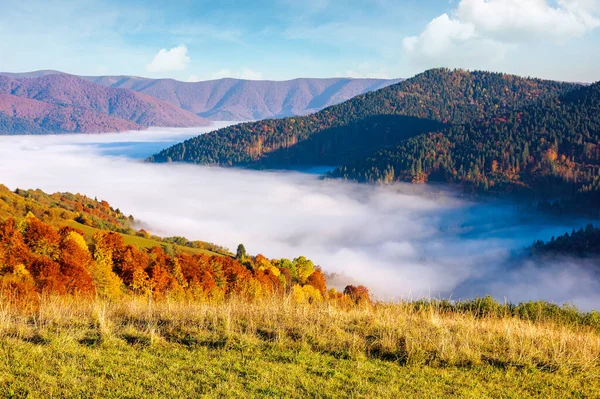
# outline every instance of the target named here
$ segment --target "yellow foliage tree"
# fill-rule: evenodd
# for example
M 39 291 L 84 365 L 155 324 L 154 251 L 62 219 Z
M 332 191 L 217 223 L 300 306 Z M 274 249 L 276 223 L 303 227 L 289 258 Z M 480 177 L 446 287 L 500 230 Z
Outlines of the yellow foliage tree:
M 303 256 L 301 256 L 295 259 L 294 259 L 293 263 L 297 272 L 297 278 L 300 283 L 304 284 L 309 276 L 315 271 L 314 264 L 311 260 L 308 259 Z
M 99 233 L 94 235 L 95 249 L 93 256 L 95 262 L 92 263 L 90 273 L 94 282 L 97 295 L 104 299 L 115 299 L 121 296 L 122 292 L 122 281 L 113 271 L 113 266 L 112 251 L 102 245 L 102 239 L 103 234 Z
M 321 302 L 323 298 L 320 292 L 315 288 L 309 285 L 301 286 L 297 285 L 297 284 L 293 286 L 292 293 L 293 300 L 297 303 L 304 304 L 310 303 Z

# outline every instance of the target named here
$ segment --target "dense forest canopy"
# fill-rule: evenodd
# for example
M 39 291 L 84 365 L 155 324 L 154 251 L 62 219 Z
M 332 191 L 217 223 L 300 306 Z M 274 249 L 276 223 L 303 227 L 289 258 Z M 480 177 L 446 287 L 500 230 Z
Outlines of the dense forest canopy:
M 596 227 L 589 223 L 585 228 L 581 228 L 558 237 L 552 237 L 551 241 L 545 242 L 540 240 L 535 242 L 531 249 L 533 254 L 538 255 L 560 255 L 575 256 L 598 259 L 600 255 L 600 228 Z M 598 261 L 598 266 L 600 271 L 600 261 Z
M 155 162 L 186 162 L 229 166 L 233 165 L 259 167 L 282 167 L 298 165 L 332 165 L 359 159 L 379 149 L 397 144 L 408 138 L 437 129 L 448 124 L 461 124 L 511 111 L 540 99 L 554 97 L 577 87 L 573 84 L 522 78 L 505 74 L 443 69 L 435 69 L 427 71 L 401 83 L 359 96 L 340 104 L 308 116 L 266 120 L 233 126 L 191 139 L 185 142 L 164 150 L 149 159 Z
M 600 82 L 589 86 L 581 87 L 561 96 L 544 99 L 523 108 L 471 123 L 453 126 L 409 139 L 397 146 L 384 149 L 367 157 L 338 168 L 328 175 L 363 182 L 380 182 L 407 181 L 417 182 L 438 181 L 462 184 L 470 190 L 498 192 L 521 191 L 545 198 L 562 198 L 563 207 L 572 207 L 576 204 L 586 209 L 599 210 L 600 162 Z

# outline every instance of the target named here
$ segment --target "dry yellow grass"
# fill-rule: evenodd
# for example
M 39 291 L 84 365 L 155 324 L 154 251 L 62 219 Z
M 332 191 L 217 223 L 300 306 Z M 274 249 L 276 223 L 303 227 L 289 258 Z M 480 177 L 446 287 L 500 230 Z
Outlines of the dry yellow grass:
M 26 314 L 6 303 L 0 304 L 0 337 L 42 342 L 58 337 L 92 343 L 115 339 L 137 344 L 174 343 L 190 346 L 198 345 L 221 346 L 243 342 L 264 341 L 283 348 L 303 348 L 341 358 L 358 359 L 373 358 L 405 364 L 436 366 L 467 366 L 490 364 L 499 367 L 527 367 L 556 373 L 597 372 L 600 368 L 600 334 L 589 327 L 561 325 L 555 322 L 531 322 L 513 317 L 475 316 L 469 313 L 445 312 L 434 307 L 418 310 L 408 304 L 379 304 L 344 310 L 326 303 L 307 305 L 295 304 L 291 298 L 249 302 L 233 299 L 217 303 L 162 302 L 150 304 L 146 299 L 132 297 L 113 303 L 62 297 L 44 297 L 36 313 Z
M 344 310 L 327 303 L 297 304 L 290 298 L 247 302 L 235 299 L 212 303 L 169 302 L 151 303 L 143 298 L 127 297 L 117 302 L 105 302 L 64 297 L 42 297 L 37 311 L 27 313 L 6 302 L 0 302 L 0 398 L 131 398 L 222 397 L 417 398 L 575 398 L 600 397 L 600 334 L 593 327 L 556 322 L 531 322 L 508 316 L 477 316 L 469 312 L 448 311 L 436 306 L 419 307 L 409 303 L 392 304 L 384 303 Z

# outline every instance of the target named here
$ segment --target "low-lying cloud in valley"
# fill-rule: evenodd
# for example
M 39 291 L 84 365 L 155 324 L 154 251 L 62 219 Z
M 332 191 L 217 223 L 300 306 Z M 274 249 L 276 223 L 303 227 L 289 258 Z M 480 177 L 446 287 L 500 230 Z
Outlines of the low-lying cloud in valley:
M 512 260 L 517 252 L 539 238 L 547 239 L 585 223 L 577 220 L 567 224 L 522 214 L 511 204 L 474 204 L 459 199 L 449 191 L 409 185 L 379 187 L 319 179 L 316 175 L 293 172 L 262 172 L 178 164 L 148 164 L 121 154 L 132 154 L 138 158 L 192 134 L 190 130 L 154 130 L 124 134 L 0 137 L 0 182 L 11 188 L 39 188 L 47 192 L 65 191 L 78 192 L 107 201 L 146 224 L 152 232 L 162 235 L 184 235 L 189 238 L 210 241 L 235 249 L 238 243 L 244 243 L 250 254 L 262 253 L 269 257 L 294 257 L 305 254 L 329 272 L 341 273 L 368 286 L 381 298 L 417 298 L 425 296 L 459 297 L 491 294 L 511 301 L 545 299 L 557 302 L 573 301 L 583 308 L 590 309 L 600 303 L 600 281 L 591 268 L 577 260 L 553 261 L 544 265 Z

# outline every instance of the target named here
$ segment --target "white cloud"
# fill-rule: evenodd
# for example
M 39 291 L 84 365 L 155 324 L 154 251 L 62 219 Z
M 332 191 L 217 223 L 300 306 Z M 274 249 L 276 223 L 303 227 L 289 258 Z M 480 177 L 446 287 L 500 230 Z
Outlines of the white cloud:
M 190 58 L 188 55 L 188 48 L 184 45 L 180 45 L 169 50 L 165 49 L 161 49 L 156 55 L 150 64 L 147 65 L 146 69 L 150 72 L 164 72 L 181 71 L 185 70 L 190 62 Z
M 202 81 L 202 78 L 197 75 L 193 74 L 187 78 L 187 82 L 198 82 Z
M 555 6 L 550 5 L 547 0 L 461 0 L 456 8 L 450 15 L 444 14 L 432 20 L 418 36 L 406 37 L 402 42 L 406 54 L 423 63 L 435 63 L 454 64 L 462 62 L 487 62 L 503 58 L 507 52 L 518 44 L 535 40 L 540 41 L 561 42 L 584 35 L 600 26 L 600 20 L 597 16 L 598 8 L 598 0 L 559 0 Z
M 518 41 L 529 38 L 533 38 L 547 40 L 564 41 L 574 37 L 579 37 L 600 26 L 600 20 L 592 14 L 592 2 L 576 0 L 561 0 L 556 6 L 552 6 L 545 0 L 461 0 L 455 13 L 459 21 L 473 24 L 479 32 L 504 40 L 511 40 Z
M 476 36 L 475 27 L 469 23 L 463 23 L 457 20 L 451 19 L 447 14 L 443 14 L 430 22 L 419 36 L 408 37 L 403 40 L 403 45 L 406 50 L 410 52 L 420 51 L 427 56 L 438 56 L 447 53 L 453 45 L 463 43 Z
M 478 60 L 493 61 L 504 56 L 507 50 L 507 46 L 497 41 L 483 37 L 477 33 L 475 26 L 470 23 L 464 23 L 456 19 L 450 18 L 446 13 L 430 22 L 419 36 L 406 37 L 403 41 L 403 45 L 405 52 L 421 63 L 439 66 L 440 62 L 449 67 L 460 66 L 462 61 L 467 59 L 473 62 L 478 62 Z

